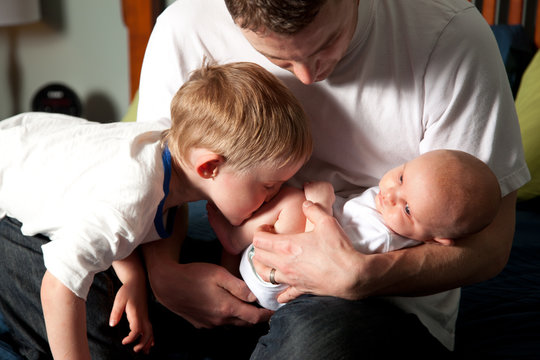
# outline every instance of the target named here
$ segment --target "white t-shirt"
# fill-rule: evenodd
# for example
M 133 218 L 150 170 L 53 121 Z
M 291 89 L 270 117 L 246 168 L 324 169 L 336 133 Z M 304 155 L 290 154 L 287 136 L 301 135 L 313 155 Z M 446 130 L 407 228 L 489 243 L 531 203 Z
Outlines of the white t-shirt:
M 7 216 L 18 219 L 22 224 L 21 230 L 24 235 L 44 234 L 52 241 L 42 246 L 45 265 L 50 272 L 79 297 L 85 299 L 95 274 L 110 267 L 114 260 L 122 259 L 129 255 L 139 244 L 160 239 L 154 223 L 158 206 L 164 197 L 164 185 L 165 170 L 160 142 L 160 135 L 163 127 L 157 124 L 126 123 L 100 124 L 65 115 L 44 113 L 25 113 L 0 122 L 0 178 L 0 218 Z
M 499 179 L 503 196 L 516 190 L 530 179 L 523 152 L 518 121 L 508 80 L 498 47 L 490 29 L 474 5 L 465 0 L 359 0 L 357 28 L 347 52 L 328 79 L 311 85 L 304 85 L 290 73 L 274 65 L 249 44 L 233 21 L 222 0 L 177 0 L 164 11 L 157 21 L 146 51 L 141 77 L 138 121 L 170 124 L 170 101 L 180 86 L 188 79 L 190 72 L 201 66 L 204 57 L 219 63 L 246 61 L 258 63 L 282 79 L 301 102 L 311 121 L 315 146 L 312 158 L 295 178 L 297 186 L 306 181 L 324 180 L 331 182 L 339 195 L 357 194 L 376 184 L 385 172 L 428 151 L 442 148 L 463 150 L 476 156 L 488 164 Z M 425 311 L 429 318 L 452 317 L 458 303 L 458 297 L 433 302 L 440 316 Z M 442 334 L 433 334 L 449 348 L 453 346 L 453 324 L 452 329 Z

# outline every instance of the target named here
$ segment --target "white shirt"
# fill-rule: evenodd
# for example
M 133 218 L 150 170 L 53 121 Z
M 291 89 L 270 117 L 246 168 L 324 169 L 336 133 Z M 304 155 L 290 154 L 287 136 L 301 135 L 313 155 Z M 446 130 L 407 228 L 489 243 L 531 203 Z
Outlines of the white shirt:
M 22 234 L 29 236 L 41 233 L 52 240 L 42 247 L 45 265 L 50 272 L 79 297 L 85 299 L 95 273 L 105 270 L 116 260 L 126 258 L 138 244 L 160 239 L 154 224 L 158 205 L 164 197 L 164 168 L 160 143 L 161 126 L 156 124 L 118 123 L 104 125 L 65 115 L 42 113 L 27 113 L 0 121 L 0 189 L 0 218 L 7 215 L 20 221 Z

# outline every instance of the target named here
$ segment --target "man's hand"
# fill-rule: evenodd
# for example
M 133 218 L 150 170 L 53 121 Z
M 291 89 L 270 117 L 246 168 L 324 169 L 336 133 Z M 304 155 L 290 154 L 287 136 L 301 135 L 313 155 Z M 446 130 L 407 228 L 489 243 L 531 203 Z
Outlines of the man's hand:
M 144 249 L 150 283 L 157 300 L 170 310 L 186 319 L 197 328 L 209 328 L 222 325 L 249 326 L 269 319 L 272 314 L 269 310 L 259 308 L 251 304 L 256 299 L 245 283 L 220 266 L 208 263 L 200 263 L 180 264 L 173 261 L 168 256 L 160 256 L 160 241 L 145 245 Z
M 276 269 L 274 280 L 291 286 L 278 297 L 278 302 L 287 302 L 305 293 L 336 296 L 348 299 L 354 299 L 358 297 L 354 290 L 357 278 L 358 261 L 362 255 L 354 249 L 350 241 L 339 225 L 335 218 L 325 212 L 319 205 L 306 201 L 304 205 L 304 212 L 306 216 L 314 225 L 314 230 L 309 232 L 290 235 L 272 233 L 263 227 L 254 237 L 255 255 L 253 260 L 257 271 L 265 281 L 269 281 L 269 275 L 272 268 Z

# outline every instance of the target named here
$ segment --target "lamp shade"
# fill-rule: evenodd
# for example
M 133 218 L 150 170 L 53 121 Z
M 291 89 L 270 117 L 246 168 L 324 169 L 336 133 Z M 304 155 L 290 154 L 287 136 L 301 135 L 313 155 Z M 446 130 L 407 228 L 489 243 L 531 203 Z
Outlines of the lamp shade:
M 0 26 L 5 26 L 20 25 L 37 21 L 40 19 L 40 9 L 39 0 L 0 0 Z

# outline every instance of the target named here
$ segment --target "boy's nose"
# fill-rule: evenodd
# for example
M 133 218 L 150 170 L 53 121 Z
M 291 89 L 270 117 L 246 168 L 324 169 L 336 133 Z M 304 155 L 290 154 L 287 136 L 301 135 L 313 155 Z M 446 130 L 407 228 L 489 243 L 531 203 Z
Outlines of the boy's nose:
M 269 202 L 277 193 L 279 190 L 279 188 L 268 192 L 265 199 L 265 202 Z

